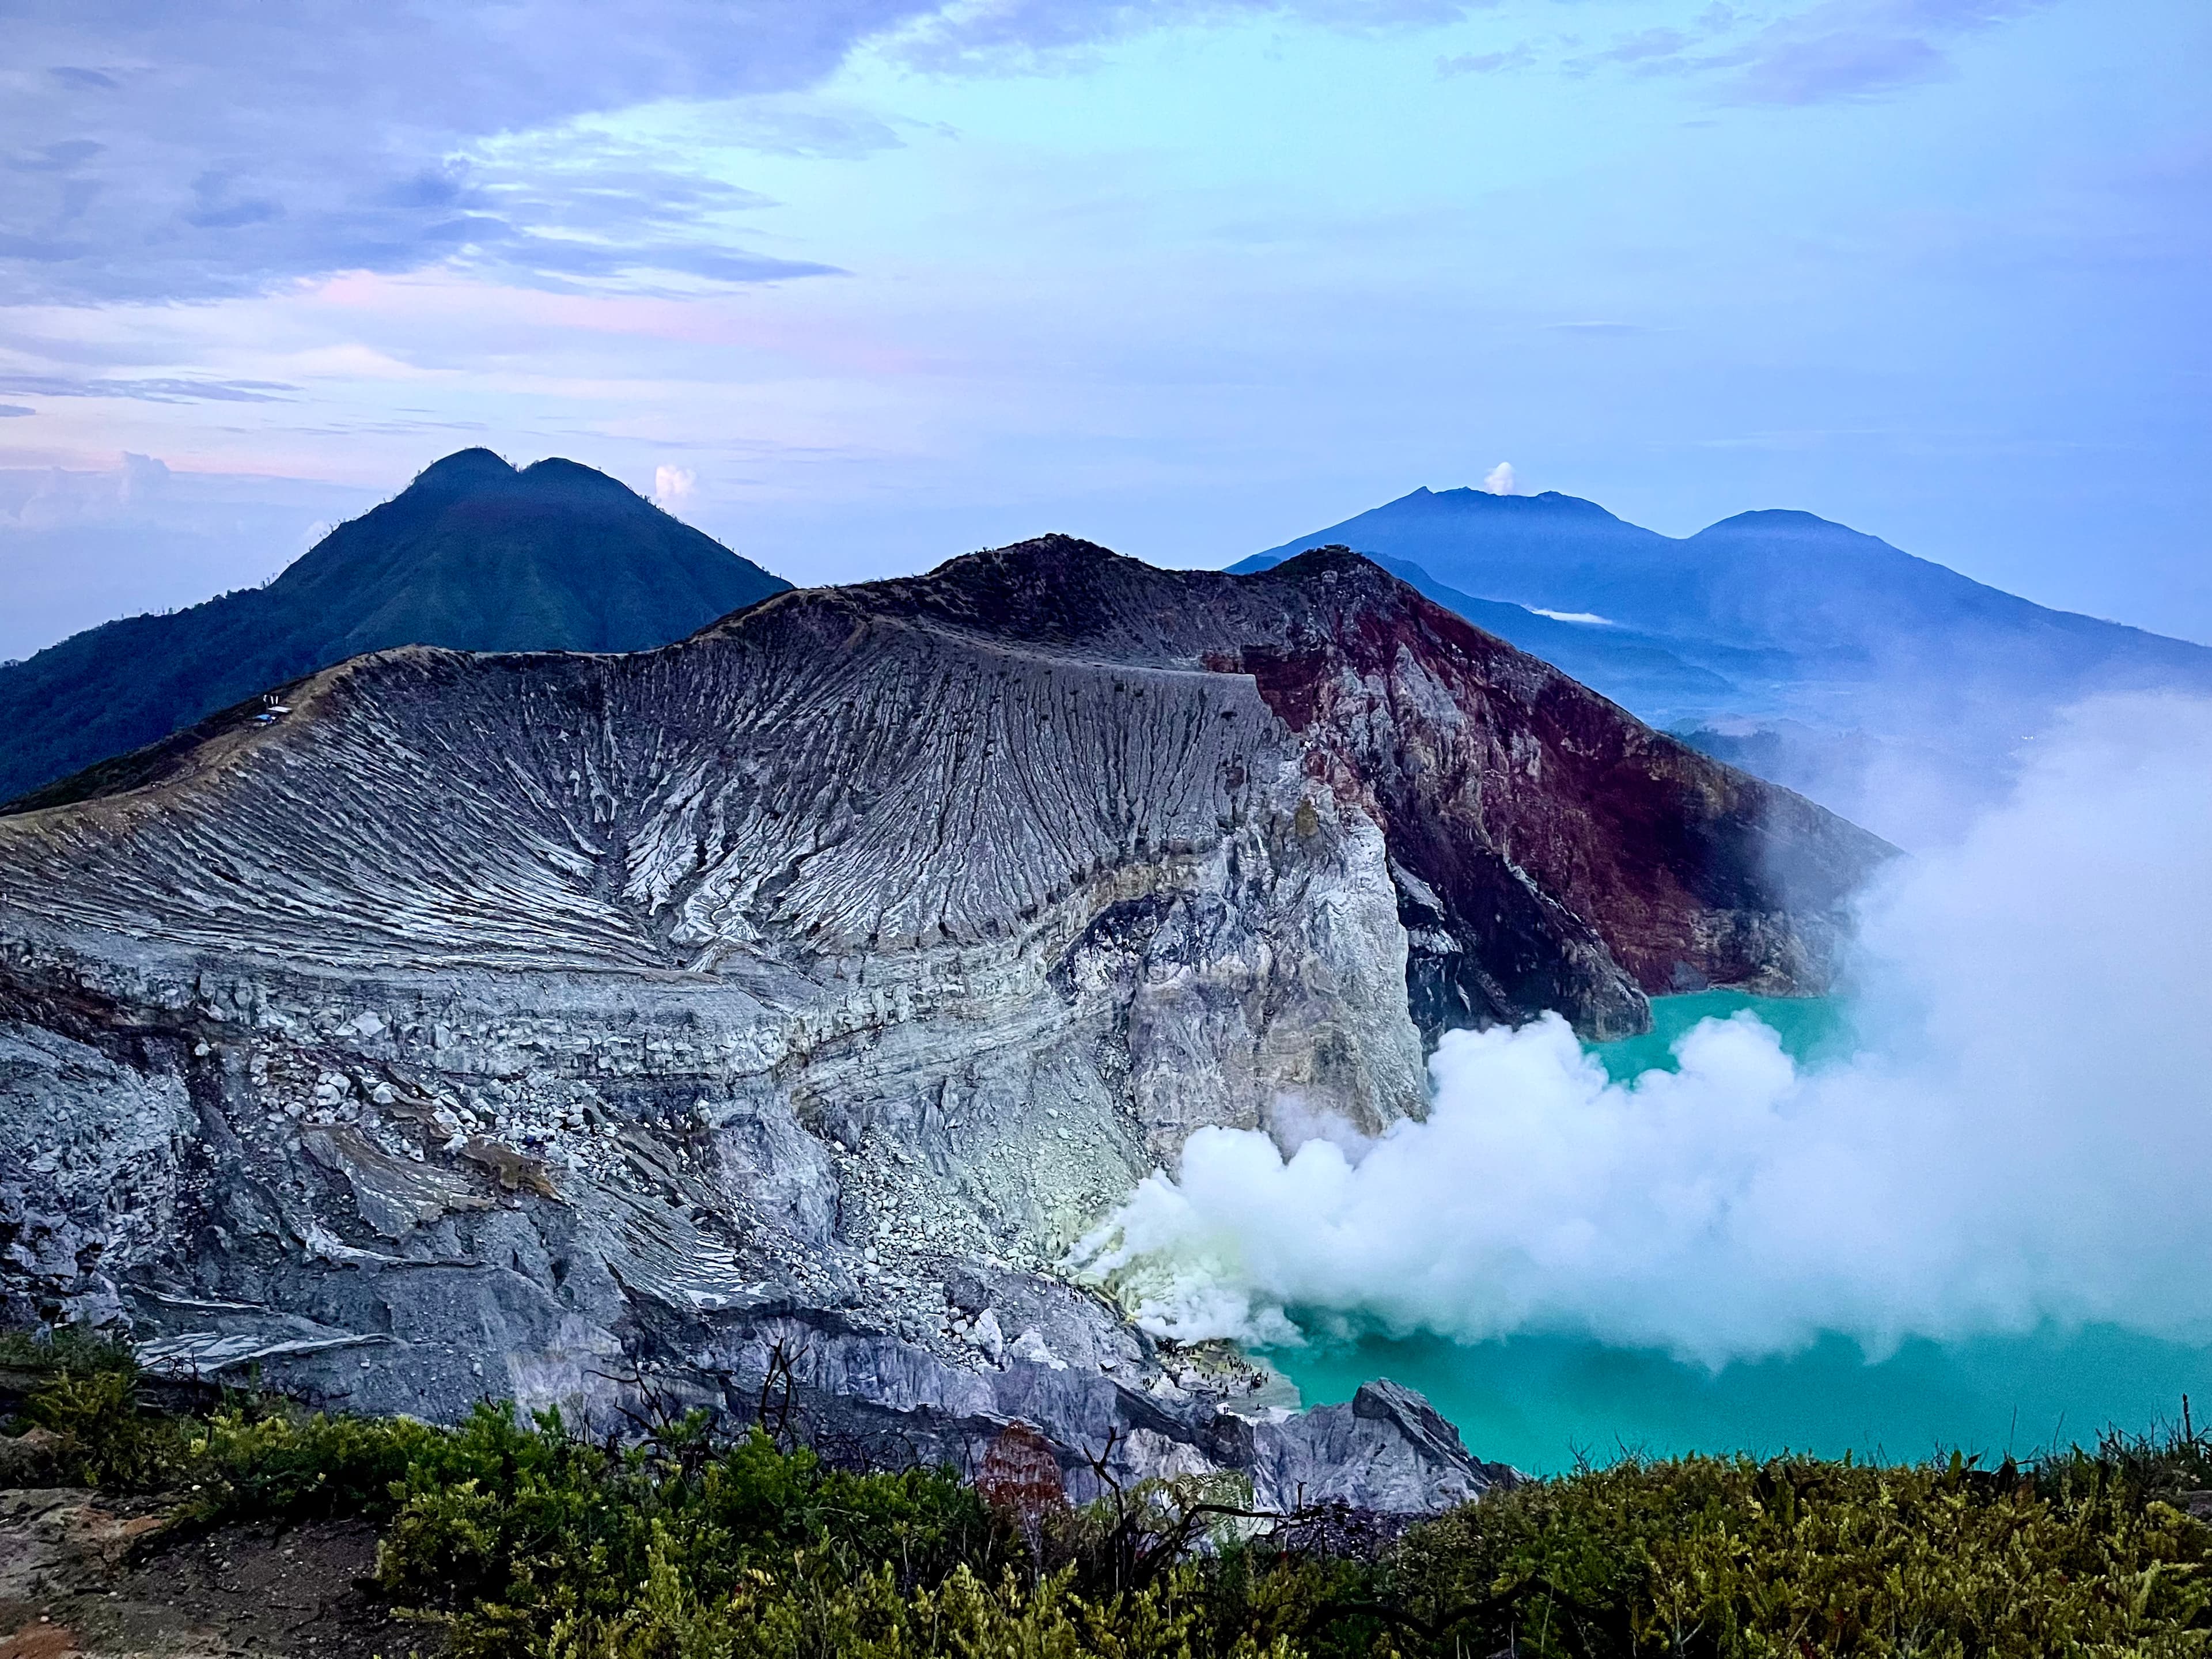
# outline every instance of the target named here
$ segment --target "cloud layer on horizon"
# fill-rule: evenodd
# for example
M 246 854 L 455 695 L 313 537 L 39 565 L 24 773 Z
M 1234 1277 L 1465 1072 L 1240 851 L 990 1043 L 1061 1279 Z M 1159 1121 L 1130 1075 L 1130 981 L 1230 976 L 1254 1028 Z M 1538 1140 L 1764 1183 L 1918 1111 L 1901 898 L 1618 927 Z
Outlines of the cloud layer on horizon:
M 174 471 L 158 458 L 125 452 L 117 466 L 100 470 L 0 467 L 0 662 L 23 658 L 76 631 L 122 616 L 185 606 L 268 579 L 338 522 L 374 504 L 371 492 L 292 480 Z

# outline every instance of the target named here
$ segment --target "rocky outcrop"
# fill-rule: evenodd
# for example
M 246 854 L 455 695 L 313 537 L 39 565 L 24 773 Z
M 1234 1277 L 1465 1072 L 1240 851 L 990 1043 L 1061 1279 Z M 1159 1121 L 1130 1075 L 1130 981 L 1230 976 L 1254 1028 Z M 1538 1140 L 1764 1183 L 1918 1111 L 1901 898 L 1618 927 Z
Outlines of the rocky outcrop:
M 263 1376 L 348 1406 L 447 1416 L 487 1392 L 603 1415 L 695 1399 L 741 1417 L 796 1400 L 836 1432 L 966 1458 L 1018 1417 L 1047 1429 L 1079 1481 L 1109 1434 L 1129 1469 L 1239 1468 L 1260 1488 L 1407 1503 L 1487 1480 L 1439 1423 L 1393 1395 L 1287 1423 L 1249 1398 L 1250 1374 L 1162 1352 L 1097 1297 L 1050 1272 L 1066 1244 L 1205 1123 L 1297 1130 L 1325 1110 L 1370 1128 L 1421 1108 L 1423 1032 L 1561 1008 L 1589 1031 L 1636 1030 L 1649 992 L 1696 983 L 1817 989 L 1843 894 L 1883 849 L 1844 823 L 1692 752 L 1347 554 L 1316 553 L 1255 578 L 1163 572 L 1060 538 L 966 559 L 915 580 L 781 595 L 668 649 L 626 657 L 479 656 L 412 648 L 358 659 L 286 690 L 276 716 L 244 709 L 106 774 L 109 793 L 0 821 L 0 1250 L 12 1312 L 133 1322 L 173 1368 Z

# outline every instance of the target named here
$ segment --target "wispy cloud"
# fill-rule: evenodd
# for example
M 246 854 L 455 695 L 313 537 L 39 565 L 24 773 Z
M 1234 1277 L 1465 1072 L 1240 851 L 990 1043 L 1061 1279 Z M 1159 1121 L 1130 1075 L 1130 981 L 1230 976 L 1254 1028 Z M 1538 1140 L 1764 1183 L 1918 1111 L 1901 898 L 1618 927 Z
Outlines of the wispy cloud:
M 1595 612 L 1564 611 L 1530 605 L 1529 610 L 1534 614 L 1559 622 L 1594 627 L 1613 628 L 1620 625 L 1611 619 Z
M 1693 33 L 1670 27 L 1656 27 L 1619 37 L 1608 46 L 1571 60 L 1570 67 L 1584 71 L 1602 64 L 1674 64 L 1715 31 L 1710 25 Z
M 1532 42 L 1523 41 L 1507 48 L 1481 53 L 1468 52 L 1436 59 L 1436 70 L 1440 78 L 1474 75 L 1489 75 L 1528 67 L 1537 61 L 1536 49 Z
M 583 0 L 526 0 L 517 6 L 356 9 L 324 0 L 277 9 L 232 0 L 182 8 L 143 0 L 99 0 L 10 21 L 9 58 L 25 69 L 0 105 L 0 160 L 16 181 L 0 195 L 0 302 L 191 300 L 243 295 L 343 270 L 398 272 L 452 264 L 490 268 L 506 280 L 609 282 L 639 270 L 720 283 L 817 274 L 824 267 L 750 250 L 732 217 L 758 202 L 698 164 L 652 160 L 589 132 L 586 118 L 664 99 L 771 94 L 817 83 L 861 40 L 932 8 L 933 0 L 849 0 L 803 8 L 773 0 L 641 0 L 615 28 Z M 558 135 L 559 166 L 518 144 L 515 135 Z M 820 124 L 791 143 L 856 143 Z
M 287 383 L 244 380 L 206 380 L 183 378 L 106 379 L 74 380 L 59 375 L 0 374 L 0 390 L 16 394 L 49 397 L 122 398 L 158 403 L 273 403 L 290 401 L 301 388 Z
M 1571 46 L 1554 61 L 1561 72 L 1582 77 L 1610 69 L 1644 76 L 1678 76 L 1703 82 L 1713 100 L 1725 105 L 1795 106 L 1874 99 L 1955 74 L 1954 47 L 1959 40 L 2017 19 L 2040 7 L 2046 0 L 1819 0 L 1817 3 L 1776 15 L 1747 12 L 1717 3 L 1682 25 L 1649 27 L 1618 34 L 1602 46 Z M 1509 52 L 1439 63 L 1486 70 L 1521 67 L 1540 60 L 1526 46 Z
M 250 295 L 337 272 L 462 268 L 533 286 L 746 283 L 830 273 L 832 267 L 758 250 L 740 216 L 761 203 L 696 155 L 649 156 L 593 131 L 593 118 L 671 100 L 717 100 L 733 106 L 719 144 L 787 155 L 852 155 L 898 145 L 892 128 L 864 112 L 793 105 L 868 41 L 940 71 L 1024 66 L 1155 27 L 1247 15 L 1293 17 L 1358 31 L 1437 23 L 1474 9 L 1461 0 L 637 0 L 615 27 L 589 0 L 519 0 L 515 5 L 359 8 L 325 0 L 276 7 L 227 0 L 183 7 L 151 0 L 91 0 L 10 19 L 9 59 L 21 70 L 0 103 L 0 162 L 15 180 L 0 197 L 0 303 L 196 300 Z
M 1956 71 L 1949 46 L 1956 39 L 2010 21 L 2035 9 L 2041 0 L 1826 0 L 1808 10 L 1766 26 L 1735 51 L 1717 54 L 1708 66 L 1724 76 L 1717 94 L 1723 103 L 1797 106 L 1879 97 L 1912 85 L 1945 78 Z
M 482 433 L 491 429 L 487 422 L 457 420 L 391 419 L 356 421 L 323 425 L 284 426 L 275 429 L 300 435 L 346 437 L 366 435 L 408 435 L 447 433 Z
M 1359 33 L 1434 27 L 1494 6 L 1498 0 L 954 0 L 924 9 L 889 42 L 897 55 L 919 66 L 941 72 L 1042 68 L 1079 63 L 1096 47 L 1162 27 L 1249 17 L 1277 17 Z

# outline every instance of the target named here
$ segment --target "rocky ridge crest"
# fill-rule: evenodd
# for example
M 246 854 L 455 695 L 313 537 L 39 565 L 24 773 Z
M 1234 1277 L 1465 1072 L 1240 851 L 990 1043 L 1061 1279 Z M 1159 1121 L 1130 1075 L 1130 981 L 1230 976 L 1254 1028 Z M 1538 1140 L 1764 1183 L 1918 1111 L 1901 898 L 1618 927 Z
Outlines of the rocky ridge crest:
M 1010 1420 L 1044 1428 L 1079 1492 L 1109 1433 L 1127 1472 L 1237 1469 L 1265 1503 L 1336 1496 L 1374 1508 L 1426 1509 L 1494 1478 L 1403 1390 L 1291 1417 L 1249 1395 L 1249 1370 L 1164 1351 L 1053 1267 L 1069 1243 L 1204 1123 L 1275 1129 L 1329 1109 L 1370 1129 L 1422 1108 L 1423 1035 L 1559 1007 L 1587 1031 L 1637 1030 L 1650 993 L 1708 982 L 1784 993 L 1820 988 L 1843 897 L 1884 848 L 1820 809 L 1698 756 L 1339 549 L 1252 577 L 1161 571 L 1055 537 L 893 582 L 778 595 L 678 645 L 630 656 L 483 655 L 410 647 L 349 661 L 107 772 L 103 793 L 0 822 L 0 1281 L 15 1315 L 131 1319 L 161 1364 L 214 1376 L 241 1370 L 355 1409 L 449 1416 L 486 1392 L 609 1419 L 655 1401 L 752 1417 L 777 1402 L 876 1449 L 972 1462 Z

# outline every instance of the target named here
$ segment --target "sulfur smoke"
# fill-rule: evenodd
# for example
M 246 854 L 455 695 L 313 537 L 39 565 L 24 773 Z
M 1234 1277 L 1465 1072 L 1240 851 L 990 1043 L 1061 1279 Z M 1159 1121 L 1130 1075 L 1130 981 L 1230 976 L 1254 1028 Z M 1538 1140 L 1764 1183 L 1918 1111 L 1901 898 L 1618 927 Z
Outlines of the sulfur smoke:
M 1291 1321 L 1476 1340 L 1520 1332 L 1579 1334 L 1711 1363 L 1799 1349 L 1826 1331 L 1849 1334 L 1877 1358 L 1909 1334 L 1942 1339 L 2098 1321 L 2185 1340 L 2212 1334 L 2212 702 L 2138 696 L 2077 708 L 2041 742 L 2011 796 L 1950 847 L 1894 864 L 1863 901 L 1852 976 L 1857 1052 L 1804 1071 L 1753 1016 L 1703 1022 L 1676 1044 L 1679 1068 L 1613 1085 L 1556 1015 L 1518 1029 L 1448 1034 L 1432 1058 L 1431 1113 L 1370 1140 L 1325 1124 L 1285 1155 L 1266 1133 L 1213 1128 L 1191 1137 L 1176 1179 L 1154 1175 L 1077 1252 L 1082 1267 L 1114 1284 L 1151 1328 L 1185 1338 L 1296 1339 Z

